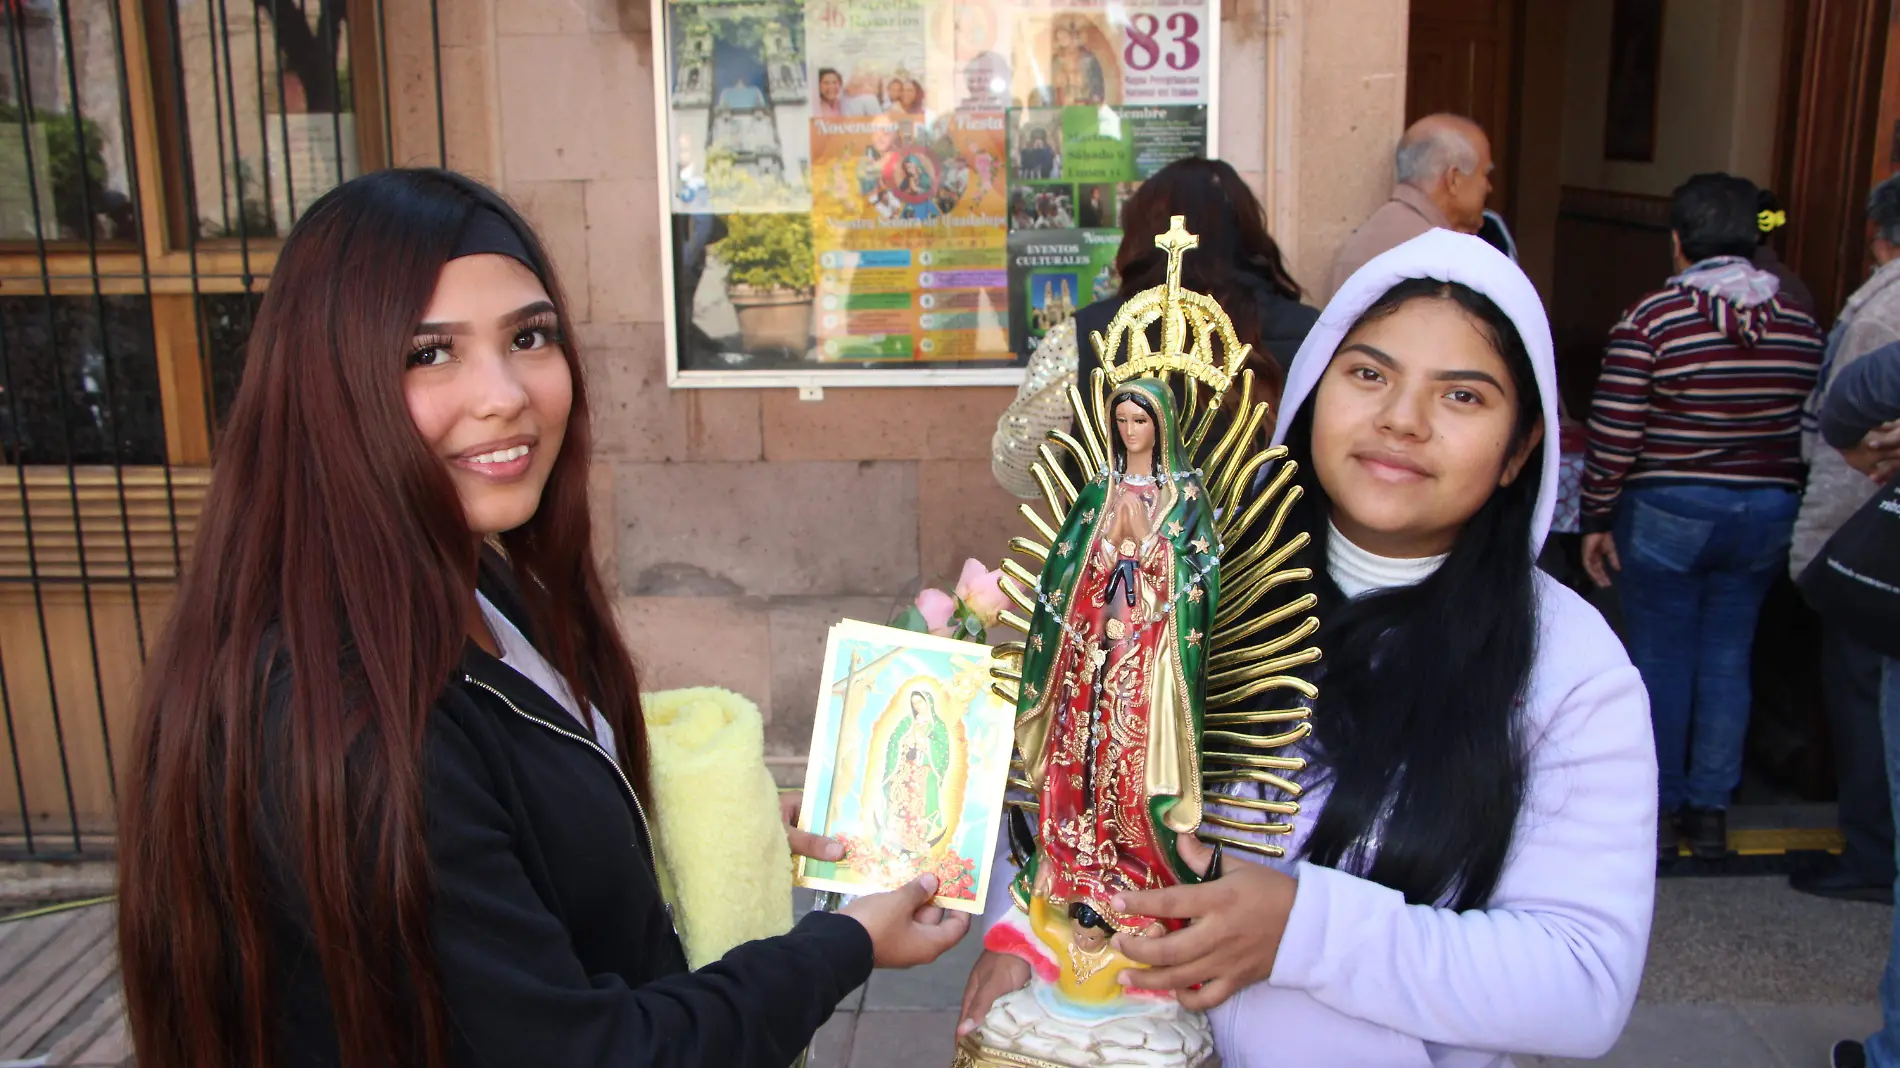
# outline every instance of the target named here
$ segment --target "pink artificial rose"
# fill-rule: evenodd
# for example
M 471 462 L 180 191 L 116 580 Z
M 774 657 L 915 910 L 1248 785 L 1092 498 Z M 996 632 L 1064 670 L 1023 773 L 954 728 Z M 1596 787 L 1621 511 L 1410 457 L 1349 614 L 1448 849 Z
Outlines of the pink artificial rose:
M 931 635 L 948 636 L 951 632 L 950 621 L 956 610 L 956 601 L 952 596 L 938 589 L 927 588 L 920 591 L 915 601 L 915 606 L 923 617 Z
M 986 570 L 981 562 L 973 558 L 966 561 L 955 590 L 956 595 L 983 624 L 986 629 L 998 625 L 1000 614 L 1012 604 L 1000 588 L 1001 570 Z

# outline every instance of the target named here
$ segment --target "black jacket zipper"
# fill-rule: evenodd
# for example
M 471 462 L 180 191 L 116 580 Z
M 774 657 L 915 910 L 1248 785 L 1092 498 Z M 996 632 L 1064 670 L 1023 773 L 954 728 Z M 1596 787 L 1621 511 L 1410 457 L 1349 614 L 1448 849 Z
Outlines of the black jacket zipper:
M 465 673 L 464 681 L 484 690 L 500 700 L 518 716 L 554 734 L 583 745 L 599 755 L 613 771 L 632 802 L 644 835 L 650 866 L 657 888 L 662 885 L 658 869 L 657 848 L 643 804 L 617 761 L 593 740 L 561 729 L 522 710 L 514 701 L 494 687 Z M 663 908 L 677 937 L 672 904 L 665 901 L 662 894 Z

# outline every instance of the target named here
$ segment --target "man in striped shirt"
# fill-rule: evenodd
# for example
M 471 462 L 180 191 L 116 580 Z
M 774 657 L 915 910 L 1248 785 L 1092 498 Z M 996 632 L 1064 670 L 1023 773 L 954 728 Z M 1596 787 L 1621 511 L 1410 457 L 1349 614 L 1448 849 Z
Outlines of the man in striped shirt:
M 1739 177 L 1711 174 L 1694 176 L 1672 196 L 1672 247 L 1677 274 L 1629 309 L 1610 335 L 1590 419 L 1583 506 L 1584 566 L 1602 587 L 1616 570 L 1632 656 L 1650 692 L 1660 776 L 1659 852 L 1674 855 L 1680 829 L 1698 857 L 1720 857 L 1726 852 L 1726 808 L 1740 774 L 1750 703 L 1750 655 L 1759 608 L 1787 553 L 1805 474 L 1800 453 L 1800 410 L 1816 379 L 1826 339 L 1812 317 L 1781 299 L 1777 277 L 1750 264 L 1758 233 L 1755 186 Z

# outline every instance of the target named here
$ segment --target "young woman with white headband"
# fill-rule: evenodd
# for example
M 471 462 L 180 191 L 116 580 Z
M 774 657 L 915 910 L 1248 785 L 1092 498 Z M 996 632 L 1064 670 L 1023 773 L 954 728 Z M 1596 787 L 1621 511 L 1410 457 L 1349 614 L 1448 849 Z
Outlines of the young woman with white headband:
M 1557 497 L 1557 400 L 1550 330 L 1534 288 L 1515 265 L 1480 239 L 1437 229 L 1368 262 L 1332 299 L 1292 365 L 1275 434 L 1301 466 L 1303 522 L 1314 538 L 1304 557 L 1320 581 L 1323 663 L 1306 756 L 1311 762 L 1285 862 L 1228 864 L 1218 880 L 1123 897 L 1114 907 L 1192 922 L 1164 938 L 1118 938 L 1123 952 L 1152 968 L 1123 973 L 1126 985 L 1175 991 L 1187 1007 L 1209 1010 L 1225 1068 L 1378 1065 L 1505 1066 L 1513 1053 L 1585 1057 L 1603 1054 L 1619 1036 L 1639 986 L 1653 904 L 1656 768 L 1644 686 L 1613 633 L 1587 602 L 1534 568 Z M 1027 980 L 1025 963 L 986 953 L 972 974 L 963 1016 L 980 1021 L 996 995 Z M 1182 856 L 1199 869 L 1208 847 L 1183 836 Z

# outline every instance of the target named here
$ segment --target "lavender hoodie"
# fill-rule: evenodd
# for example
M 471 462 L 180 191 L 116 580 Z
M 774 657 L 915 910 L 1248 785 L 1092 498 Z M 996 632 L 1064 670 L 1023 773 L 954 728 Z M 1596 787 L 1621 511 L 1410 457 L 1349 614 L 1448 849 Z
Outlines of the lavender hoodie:
M 1506 1068 L 1511 1053 L 1591 1058 L 1609 1050 L 1624 1026 L 1639 987 L 1652 913 L 1657 776 L 1645 689 L 1619 641 L 1592 606 L 1540 572 L 1537 577 L 1539 641 L 1522 714 L 1530 759 L 1525 802 L 1509 857 L 1488 908 L 1465 912 L 1406 904 L 1400 893 L 1349 873 L 1296 860 L 1271 862 L 1299 879 L 1296 897 L 1271 975 L 1215 1009 L 1210 1016 L 1224 1068 L 1282 1068 L 1439 1065 L 1451 1068 Z M 1478 238 L 1439 229 L 1398 246 L 1361 267 L 1332 299 L 1298 354 L 1288 379 L 1275 437 L 1278 443 L 1354 321 L 1379 296 L 1403 278 L 1433 277 L 1461 282 L 1492 298 L 1516 324 L 1530 352 L 1543 401 L 1547 442 L 1558 440 L 1554 359 L 1548 323 L 1534 288 L 1514 264 Z M 1547 447 L 1530 539 L 1540 549 L 1547 535 L 1557 493 L 1558 449 Z M 1287 853 L 1297 858 L 1325 799 L 1319 790 L 1304 798 Z M 998 916 L 1009 904 L 993 892 L 990 913 Z

